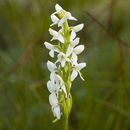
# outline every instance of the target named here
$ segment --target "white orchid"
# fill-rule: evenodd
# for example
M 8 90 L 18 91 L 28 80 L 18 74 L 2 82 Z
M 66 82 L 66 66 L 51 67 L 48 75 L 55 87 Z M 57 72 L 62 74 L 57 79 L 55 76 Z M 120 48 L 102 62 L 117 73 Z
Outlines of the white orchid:
M 78 44 L 78 41 L 79 39 L 77 39 L 75 43 L 70 43 L 70 45 L 68 47 L 66 54 L 68 57 L 70 54 L 72 54 L 71 61 L 72 61 L 72 65 L 74 65 L 77 64 L 78 57 L 77 56 L 78 54 L 82 53 L 84 49 L 84 45 L 80 45 L 76 47 L 75 46 Z M 74 48 L 75 47 L 75 48 Z
M 73 40 L 72 38 L 71 40 L 67 50 L 66 55 L 69 56 L 73 51 L 75 46 L 79 44 L 80 37 L 79 39 L 77 36 L 77 38 Z
M 86 63 L 81 63 L 76 65 L 75 65 L 73 69 L 71 77 L 71 81 L 72 81 L 78 76 L 78 72 L 80 76 L 83 81 L 84 79 L 81 74 L 80 71 L 82 69 L 85 67 L 86 67 Z
M 70 12 L 63 10 L 61 6 L 57 4 L 55 6 L 56 13 L 55 11 L 51 16 L 51 19 L 53 23 L 53 24 L 49 25 L 52 26 L 54 26 L 52 25 L 58 24 L 58 28 L 60 25 L 62 28 L 62 24 L 68 20 L 73 20 L 77 21 L 77 19 L 72 16 Z M 57 13 L 61 13 L 62 17 L 60 20 L 58 17 L 57 18 L 55 14 L 59 14 Z
M 53 59 L 54 57 L 54 52 L 59 52 L 59 49 L 55 47 L 55 46 L 48 42 L 44 42 L 44 44 L 46 47 L 46 48 L 50 50 L 49 54 Z
M 61 116 L 61 112 L 59 111 L 63 110 L 63 112 L 67 119 L 69 116 L 72 104 L 72 97 L 70 91 L 72 85 L 72 81 L 79 75 L 80 76 L 82 80 L 84 80 L 80 71 L 82 69 L 86 66 L 86 63 L 79 63 L 78 65 L 78 56 L 84 49 L 84 45 L 78 45 L 79 43 L 80 38 L 78 36 L 76 39 L 76 33 L 80 31 L 84 26 L 84 24 L 81 24 L 74 26 L 69 27 L 68 22 L 68 20 L 73 20 L 77 21 L 77 19 L 72 16 L 70 12 L 65 11 L 60 5 L 56 4 L 55 6 L 55 10 L 56 10 L 51 16 L 52 23 L 50 26 L 56 25 L 57 23 L 58 27 L 62 27 L 58 30 L 60 31 L 56 31 L 51 28 L 49 28 L 49 32 L 52 37 L 51 41 L 56 40 L 58 40 L 58 45 L 54 45 L 48 42 L 43 43 L 48 50 L 49 48 L 49 54 L 53 59 L 55 55 L 55 52 L 57 52 L 57 59 L 54 63 L 50 61 L 47 62 L 47 66 L 49 71 L 50 71 L 50 79 L 47 83 L 47 87 L 50 93 L 49 98 L 49 102 L 50 102 L 53 114 L 56 119 L 53 121 L 59 120 Z M 60 107 L 64 107 L 61 110 Z
M 49 101 L 52 107 L 52 109 L 54 116 L 58 119 L 60 119 L 60 106 L 58 104 L 58 100 L 55 93 L 51 93 L 49 96 Z
M 58 74 L 57 77 L 59 85 L 65 94 L 66 98 L 67 96 L 67 94 L 64 81 L 63 80 Z
M 52 93 L 56 93 L 58 96 L 58 92 L 60 88 L 60 86 L 53 80 L 49 80 L 47 83 L 47 87 L 51 94 Z
M 73 20 L 77 21 L 77 19 L 72 16 L 70 12 L 66 12 L 62 19 L 59 21 L 58 26 L 58 27 L 61 26 L 62 28 L 62 24 L 68 20 Z
M 54 37 L 50 40 L 52 41 L 54 40 L 58 40 L 62 43 L 64 43 L 64 39 L 59 30 L 59 32 L 58 32 L 50 28 L 49 31 L 49 33 Z
M 62 67 L 64 67 L 66 62 L 66 61 L 70 62 L 72 61 L 68 58 L 66 57 L 69 55 L 67 55 L 62 52 L 61 51 L 58 55 L 58 61 L 57 59 L 56 63 L 59 62 L 61 63 Z

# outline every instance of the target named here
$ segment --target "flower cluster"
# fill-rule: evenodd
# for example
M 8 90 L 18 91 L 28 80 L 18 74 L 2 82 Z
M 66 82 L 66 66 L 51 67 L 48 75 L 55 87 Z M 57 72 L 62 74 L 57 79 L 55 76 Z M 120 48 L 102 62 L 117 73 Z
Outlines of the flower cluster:
M 56 25 L 57 24 L 60 29 L 59 28 L 59 31 L 52 30 L 54 29 L 49 28 L 49 32 L 52 37 L 51 41 L 56 40 L 58 41 L 56 45 L 46 42 L 44 44 L 47 49 L 49 49 L 49 54 L 53 59 L 56 53 L 57 59 L 54 63 L 50 61 L 47 62 L 47 66 L 50 72 L 50 79 L 47 83 L 47 87 L 51 94 L 49 96 L 49 101 L 51 105 L 53 114 L 56 118 L 56 120 L 59 120 L 61 115 L 61 111 L 63 110 L 64 115 L 68 117 L 71 109 L 72 103 L 72 98 L 70 93 L 70 89 L 72 84 L 72 82 L 78 75 L 78 73 L 82 80 L 84 80 L 81 74 L 80 70 L 86 66 L 86 63 L 78 63 L 78 56 L 84 49 L 84 45 L 78 45 L 79 43 L 80 38 L 78 36 L 76 39 L 76 33 L 83 29 L 84 24 L 80 24 L 75 26 L 69 26 L 67 20 L 72 20 L 77 21 L 77 19 L 72 16 L 70 12 L 65 11 L 62 7 L 57 4 L 55 6 L 56 13 L 55 11 L 51 16 L 52 23 L 50 26 Z

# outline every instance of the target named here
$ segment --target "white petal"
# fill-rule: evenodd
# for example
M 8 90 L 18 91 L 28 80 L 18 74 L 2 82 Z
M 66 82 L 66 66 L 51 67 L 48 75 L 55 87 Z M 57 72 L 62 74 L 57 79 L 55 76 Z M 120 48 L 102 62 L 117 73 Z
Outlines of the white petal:
M 61 59 L 60 61 L 63 68 L 65 65 L 66 60 L 65 59 Z
M 85 67 L 86 67 L 86 63 L 81 63 L 76 65 L 76 70 L 79 71 Z
M 77 19 L 72 16 L 70 12 L 66 12 L 66 18 L 70 20 L 74 20 L 77 21 Z
M 50 72 L 53 72 L 56 67 L 56 65 L 50 61 L 48 61 L 47 64 L 47 66 Z
M 80 45 L 74 48 L 74 52 L 77 54 L 80 54 L 84 49 L 84 45 Z
M 62 26 L 63 23 L 67 21 L 67 19 L 72 20 L 77 20 L 73 17 L 72 17 L 70 12 L 66 12 L 62 19 L 60 21 L 58 25 L 58 26 Z
M 54 92 L 54 85 L 52 81 L 48 81 L 47 83 L 47 87 L 50 92 L 50 93 Z
M 73 65 L 77 65 L 77 62 L 78 58 L 76 54 L 74 53 L 72 53 L 72 58 L 71 56 L 72 64 Z
M 65 55 L 65 54 L 61 52 L 58 54 L 58 60 L 55 62 L 61 62 L 62 66 L 65 64 L 65 57 L 64 59 Z
M 83 79 L 81 72 L 79 71 L 80 78 L 84 81 L 84 77 Z
M 58 25 L 59 26 L 57 27 L 62 26 L 63 23 L 67 21 L 67 18 L 68 20 L 71 14 L 68 12 L 66 12 L 62 19 L 59 21 Z
M 57 117 L 55 118 L 60 119 L 60 106 L 59 105 L 55 107 L 54 106 L 53 111 L 54 117 Z
M 64 92 L 67 99 L 67 94 L 65 86 L 62 86 L 61 88 Z
M 58 58 L 55 63 L 56 65 L 59 61 L 60 63 L 60 59 Z
M 62 35 L 60 35 L 59 34 L 58 39 L 61 43 L 64 43 L 64 39 Z
M 70 62 L 72 61 L 68 58 L 66 58 L 66 61 Z
M 58 23 L 54 23 L 49 26 L 57 25 L 56 24 Z
M 58 11 L 62 10 L 62 7 L 58 4 L 55 5 L 55 10 Z
M 58 26 L 58 27 L 62 26 L 62 25 L 67 19 L 68 18 L 64 17 L 59 21 Z
M 62 78 L 58 75 L 56 75 L 57 80 L 58 80 L 63 84 L 64 83 Z
M 84 24 L 80 24 L 74 27 L 73 26 L 73 30 L 76 32 L 79 32 L 81 29 L 82 31 L 82 29 L 84 26 Z
M 57 36 L 53 36 L 51 40 L 51 41 L 56 40 L 57 40 Z
M 47 87 L 50 92 L 51 93 L 55 93 L 59 91 L 60 86 L 54 82 L 57 82 L 55 80 L 53 81 L 54 80 L 49 80 L 47 83 Z M 54 77 L 53 76 L 53 78 L 54 78 Z
M 71 17 L 71 13 L 70 12 L 66 12 L 64 16 L 65 21 L 66 20 L 70 18 L 68 17 Z
M 70 37 L 70 41 L 72 41 L 76 36 L 76 34 L 72 29 Z
M 53 72 L 55 71 L 51 72 L 50 77 L 51 81 L 55 82 L 56 76 L 55 72 Z
M 56 46 L 54 49 L 55 52 L 60 52 L 60 51 Z
M 62 59 L 60 58 L 65 57 L 65 54 L 62 52 L 61 51 L 58 55 L 58 59 Z
M 58 36 L 58 32 L 50 28 L 49 27 L 49 32 L 52 36 L 56 36 L 57 37 Z
M 69 20 L 73 20 L 77 21 L 78 20 L 74 17 L 72 15 L 69 19 Z
M 45 47 L 50 50 L 53 49 L 53 45 L 48 42 L 44 42 Z
M 51 50 L 49 53 L 49 54 L 53 59 L 54 57 L 54 50 Z
M 67 57 L 72 53 L 73 49 L 73 48 L 70 44 L 69 46 L 66 53 L 66 57 Z
M 73 20 L 77 21 L 77 19 L 71 15 L 71 14 L 70 12 L 69 19 L 69 20 Z
M 79 42 L 80 38 L 77 38 L 71 42 L 72 46 L 74 47 L 79 44 Z
M 52 14 L 51 17 L 52 22 L 55 23 L 59 21 L 58 17 L 55 16 L 55 14 Z
M 71 81 L 72 81 L 77 77 L 78 73 L 76 70 L 73 70 L 71 76 Z
M 52 107 L 56 107 L 58 103 L 58 101 L 55 93 L 51 93 L 49 96 L 49 101 Z

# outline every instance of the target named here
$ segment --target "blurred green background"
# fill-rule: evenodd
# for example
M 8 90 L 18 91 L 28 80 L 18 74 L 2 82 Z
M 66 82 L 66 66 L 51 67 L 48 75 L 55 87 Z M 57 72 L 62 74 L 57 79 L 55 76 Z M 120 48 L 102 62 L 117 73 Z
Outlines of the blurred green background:
M 77 34 L 81 39 L 80 44 L 85 44 L 85 50 L 79 57 L 79 62 L 83 61 L 87 63 L 87 67 L 82 71 L 85 81 L 83 82 L 78 76 L 73 83 L 71 91 L 73 98 L 73 106 L 69 120 L 69 130 L 130 130 L 130 0 L 0 0 L 0 130 L 62 130 L 63 123 L 62 119 L 58 122 L 54 124 L 52 122 L 54 118 L 48 100 L 49 93 L 46 86 L 46 83 L 49 79 L 49 72 L 46 65 L 47 60 L 51 60 L 47 49 L 43 46 L 44 41 L 50 41 L 51 37 L 49 34 L 48 29 L 51 22 L 50 16 L 54 11 L 54 7 L 56 3 L 60 4 L 65 9 L 71 12 L 73 16 L 77 18 L 79 22 L 71 22 L 71 25 L 76 25 L 79 23 L 85 23 L 85 28 Z

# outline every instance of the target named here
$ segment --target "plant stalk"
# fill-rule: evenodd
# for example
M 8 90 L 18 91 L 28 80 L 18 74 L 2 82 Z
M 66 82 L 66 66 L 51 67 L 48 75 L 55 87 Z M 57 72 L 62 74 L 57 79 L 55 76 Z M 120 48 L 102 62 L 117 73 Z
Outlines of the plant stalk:
M 65 117 L 64 128 L 64 130 L 68 130 L 68 119 L 69 118 Z

